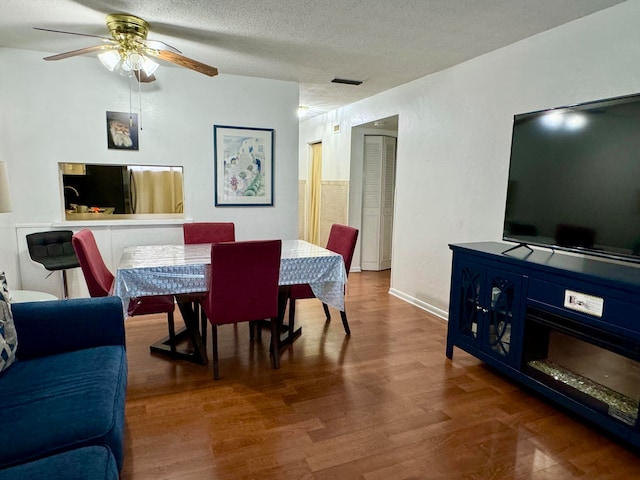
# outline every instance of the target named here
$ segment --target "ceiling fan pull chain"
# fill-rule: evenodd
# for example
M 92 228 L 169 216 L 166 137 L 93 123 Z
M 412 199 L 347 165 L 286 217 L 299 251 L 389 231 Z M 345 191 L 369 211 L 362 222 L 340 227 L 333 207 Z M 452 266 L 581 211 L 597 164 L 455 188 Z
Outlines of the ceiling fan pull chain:
M 129 86 L 129 104 L 130 102 L 129 111 L 129 126 L 131 129 L 133 125 L 132 116 L 132 96 L 131 81 L 130 79 Z
M 144 130 L 143 129 L 142 118 L 142 108 L 141 87 L 141 75 L 140 73 L 137 77 L 138 83 L 139 103 L 139 121 L 140 131 Z

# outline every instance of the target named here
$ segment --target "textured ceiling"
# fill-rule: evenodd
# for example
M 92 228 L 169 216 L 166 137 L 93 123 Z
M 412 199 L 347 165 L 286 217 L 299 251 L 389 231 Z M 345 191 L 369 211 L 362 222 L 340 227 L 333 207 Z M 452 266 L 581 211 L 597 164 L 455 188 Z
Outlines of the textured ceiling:
M 616 0 L 241 0 L 1 0 L 0 31 L 0 46 L 58 53 L 95 45 L 91 38 L 38 31 L 33 26 L 88 34 L 108 36 L 105 21 L 105 14 L 123 12 L 142 17 L 152 25 L 148 39 L 161 40 L 180 49 L 186 56 L 217 67 L 221 73 L 294 81 L 300 83 L 300 104 L 308 106 L 310 114 L 328 111 L 446 68 L 541 32 L 622 2 Z M 330 83 L 336 77 L 364 81 L 360 87 Z M 160 69 L 156 75 L 161 82 L 162 76 Z

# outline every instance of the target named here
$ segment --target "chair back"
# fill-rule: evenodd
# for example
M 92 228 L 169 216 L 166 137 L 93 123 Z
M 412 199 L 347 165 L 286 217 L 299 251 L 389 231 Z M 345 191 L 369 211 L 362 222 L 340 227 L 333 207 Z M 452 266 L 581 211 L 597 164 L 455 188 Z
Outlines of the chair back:
M 223 324 L 274 318 L 278 316 L 278 301 L 281 240 L 267 240 L 265 241 L 245 241 L 213 244 L 211 250 L 211 279 L 210 288 L 206 299 L 202 304 L 207 317 L 212 324 Z
M 80 267 L 79 262 L 72 245 L 72 240 L 73 232 L 69 230 L 55 230 L 51 231 L 39 232 L 26 235 L 28 250 L 31 259 L 36 262 L 40 263 L 48 270 L 52 271 Z
M 196 222 L 192 223 L 183 223 L 184 244 L 216 243 L 223 242 L 231 242 L 235 241 L 235 227 L 233 222 Z
M 359 231 L 355 228 L 349 226 L 338 224 L 333 224 L 330 231 L 326 248 L 334 252 L 342 255 L 344 262 L 347 275 L 349 274 L 350 267 L 351 265 Z
M 92 232 L 88 229 L 84 229 L 72 236 L 72 244 L 77 256 L 91 297 L 102 297 L 110 295 L 114 279 L 113 274 L 109 271 L 104 262 Z

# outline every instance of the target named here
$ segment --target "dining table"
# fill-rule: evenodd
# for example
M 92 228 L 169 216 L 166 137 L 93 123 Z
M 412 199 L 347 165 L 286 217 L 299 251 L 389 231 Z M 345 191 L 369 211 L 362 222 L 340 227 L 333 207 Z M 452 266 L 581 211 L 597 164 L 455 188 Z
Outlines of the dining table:
M 129 246 L 124 248 L 116 271 L 113 294 L 122 299 L 125 316 L 131 298 L 156 295 L 174 295 L 185 324 L 184 328 L 176 333 L 176 341 L 188 340 L 191 348 L 183 349 L 171 344 L 168 336 L 150 346 L 151 351 L 205 365 L 208 361 L 207 351 L 199 328 L 198 315 L 192 304 L 199 294 L 204 295 L 209 291 L 211 269 L 216 267 L 211 262 L 211 244 L 171 245 L 155 245 Z M 344 289 L 347 279 L 343 257 L 339 254 L 303 240 L 282 240 L 282 247 L 279 280 L 281 291 L 279 306 L 279 321 L 281 325 L 284 315 L 288 286 L 298 284 L 309 284 L 315 296 L 322 302 L 344 312 Z M 289 330 L 284 343 L 290 343 L 301 334 L 301 327 L 294 332 Z

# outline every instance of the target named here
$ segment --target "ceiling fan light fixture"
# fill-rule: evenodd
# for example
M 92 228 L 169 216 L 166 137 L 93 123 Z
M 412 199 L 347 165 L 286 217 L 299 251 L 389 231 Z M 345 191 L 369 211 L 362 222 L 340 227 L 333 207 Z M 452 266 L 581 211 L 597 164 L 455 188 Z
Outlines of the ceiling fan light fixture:
M 136 51 L 124 54 L 116 50 L 109 50 L 98 55 L 99 61 L 110 71 L 114 71 L 123 76 L 131 76 L 133 71 L 138 72 L 142 70 L 147 77 L 151 77 L 160 65 L 148 57 Z
M 127 67 L 131 70 L 137 71 L 141 69 L 144 61 L 144 56 L 135 51 L 128 54 L 124 63 Z
M 120 75 L 123 76 L 131 76 L 133 70 L 130 65 L 126 60 L 121 62 L 117 70 Z
M 121 60 L 120 54 L 114 50 L 110 50 L 97 55 L 102 64 L 110 71 L 114 71 L 120 62 Z
M 159 66 L 160 65 L 156 62 L 147 57 L 143 57 L 144 59 L 142 63 L 141 68 L 148 77 L 150 77 L 156 71 Z

